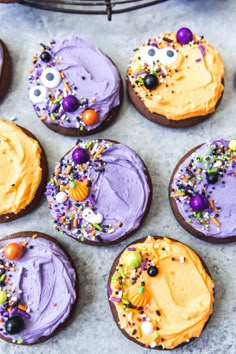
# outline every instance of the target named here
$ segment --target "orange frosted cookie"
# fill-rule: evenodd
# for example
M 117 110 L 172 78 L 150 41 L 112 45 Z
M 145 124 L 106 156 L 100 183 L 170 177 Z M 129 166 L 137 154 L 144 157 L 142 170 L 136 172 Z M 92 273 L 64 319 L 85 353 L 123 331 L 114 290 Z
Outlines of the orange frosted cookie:
M 0 191 L 1 195 L 0 206 L 0 223 L 13 220 L 27 214 L 36 206 L 43 195 L 47 178 L 47 162 L 45 154 L 40 144 L 34 135 L 27 130 L 11 122 L 1 119 L 0 120 Z
M 222 60 L 217 50 L 202 36 L 195 35 L 187 28 L 181 28 L 175 33 L 171 32 L 159 34 L 159 36 L 150 38 L 148 42 L 136 49 L 128 67 L 127 78 L 128 90 L 130 98 L 138 110 L 142 114 L 147 118 L 157 123 L 172 127 L 185 127 L 197 124 L 207 117 L 210 113 L 214 112 L 218 102 L 222 96 L 224 89 L 223 81 L 224 79 L 224 68 Z
M 108 282 L 108 293 L 111 310 L 118 326 L 125 336 L 138 344 L 149 348 L 162 349 L 173 349 L 180 345 L 200 336 L 213 311 L 214 295 L 214 283 L 204 263 L 194 251 L 183 243 L 167 238 L 149 236 L 145 239 L 142 239 L 127 247 L 116 259 L 112 267 Z

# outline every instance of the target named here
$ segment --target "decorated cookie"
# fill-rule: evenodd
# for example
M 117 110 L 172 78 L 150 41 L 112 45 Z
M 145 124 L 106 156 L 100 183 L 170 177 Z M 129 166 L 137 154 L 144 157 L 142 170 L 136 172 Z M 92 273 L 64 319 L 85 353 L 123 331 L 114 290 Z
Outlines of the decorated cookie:
M 92 245 L 105 245 L 117 243 L 130 236 L 142 223 L 149 209 L 151 203 L 152 187 L 150 176 L 143 162 L 135 152 L 125 145 L 109 140 L 97 140 L 85 141 L 79 140 L 76 146 L 72 149 L 56 164 L 55 169 L 46 188 L 46 195 L 54 224 L 57 230 L 72 237 L 77 240 Z
M 118 255 L 113 264 L 108 281 L 108 294 L 111 311 L 118 327 L 127 338 L 142 346 L 154 349 L 173 349 L 180 345 L 187 343 L 196 337 L 200 336 L 213 311 L 214 295 L 214 284 L 204 263 L 194 251 L 184 244 L 168 238 L 149 236 L 145 239 L 141 239 L 130 245 Z
M 41 233 L 28 231 L 13 234 L 4 238 L 0 241 L 0 325 L 0 338 L 9 342 L 16 344 L 23 344 L 27 345 L 39 343 L 45 341 L 65 327 L 67 321 L 75 310 L 76 295 L 77 287 L 77 276 L 72 260 L 59 243 L 47 235 Z
M 16 219 L 29 213 L 33 208 L 37 206 L 44 192 L 47 181 L 47 174 L 48 172 L 46 156 L 40 144 L 34 135 L 25 129 L 11 122 L 0 119 L 0 193 L 1 197 L 0 202 L 0 223 L 11 221 Z
M 11 79 L 11 59 L 7 48 L 5 44 L 1 39 L 0 41 L 0 99 L 2 99 L 5 95 L 9 87 Z
M 165 126 L 180 128 L 194 125 L 204 120 L 210 113 L 214 112 L 218 103 L 222 96 L 224 88 L 223 84 L 224 76 L 224 69 L 222 60 L 216 49 L 211 45 L 207 41 L 203 36 L 198 36 L 194 34 L 187 28 L 181 28 L 175 33 L 169 32 L 151 38 L 144 44 L 135 50 L 135 53 L 129 65 L 127 75 L 128 92 L 131 100 L 139 112 L 148 119 Z
M 29 86 L 29 97 L 39 118 L 49 128 L 61 134 L 74 136 L 89 135 L 102 130 L 109 125 L 118 113 L 121 104 L 123 91 L 121 78 L 117 68 L 108 57 L 95 46 L 77 37 L 72 37 L 61 41 L 52 41 L 50 46 L 42 45 L 42 50 L 33 57 L 34 68 L 30 71 Z
M 219 139 L 202 145 L 195 148 L 186 154 L 177 165 L 172 175 L 169 187 L 170 203 L 174 214 L 178 222 L 189 232 L 194 236 L 206 241 L 216 243 L 224 243 L 236 241 L 236 206 L 235 202 L 236 170 L 236 140 L 227 141 L 223 139 Z

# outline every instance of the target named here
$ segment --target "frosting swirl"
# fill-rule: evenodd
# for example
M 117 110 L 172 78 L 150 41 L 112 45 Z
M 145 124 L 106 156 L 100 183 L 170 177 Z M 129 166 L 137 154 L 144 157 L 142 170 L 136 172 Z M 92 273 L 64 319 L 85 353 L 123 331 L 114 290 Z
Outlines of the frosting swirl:
M 105 140 L 101 141 L 95 140 L 89 141 L 81 141 L 56 164 L 54 172 L 47 186 L 46 195 L 53 219 L 57 229 L 69 235 L 82 241 L 85 240 L 95 242 L 111 242 L 116 240 L 138 228 L 147 208 L 150 195 L 150 189 L 148 183 L 147 173 L 142 161 L 135 152 L 125 145 L 118 143 L 115 144 Z M 88 160 L 84 163 L 78 163 L 72 158 L 77 149 L 81 149 L 88 154 Z
M 118 314 L 118 326 L 138 343 L 147 347 L 155 348 L 160 346 L 166 349 L 172 349 L 194 337 L 198 337 L 201 333 L 213 310 L 214 296 L 214 283 L 206 271 L 198 255 L 191 249 L 182 243 L 166 238 L 156 238 L 149 236 L 144 240 L 140 240 L 136 243 L 128 246 L 114 262 L 111 274 L 108 283 L 108 291 L 111 308 Z M 146 300 L 140 307 L 133 303 L 135 290 L 137 294 L 135 300 L 142 294 L 147 293 Z M 151 271 L 150 268 L 155 268 L 155 272 Z
M 209 142 L 196 149 L 193 153 L 188 154 L 184 160 L 178 167 L 171 184 L 171 196 L 185 222 L 195 230 L 201 232 L 202 236 L 209 236 L 218 239 L 230 238 L 236 236 L 236 209 L 234 193 L 236 170 L 236 145 L 235 140 L 227 141 L 223 139 L 213 141 Z M 201 199 L 203 195 L 206 202 L 201 205 Z M 197 202 L 200 205 L 194 205 L 194 197 Z
M 0 163 L 1 167 L 0 172 L 0 191 L 1 195 L 0 210 L 0 216 L 9 213 L 18 213 L 28 205 L 29 205 L 34 198 L 42 178 L 42 170 L 40 166 L 41 149 L 37 141 L 28 136 L 22 129 L 11 122 L 0 120 Z
M 5 285 L 3 288 L 8 294 L 10 299 L 17 298 L 18 303 L 24 304 L 20 307 L 12 308 L 8 314 L 4 311 L 3 305 L 0 305 L 1 321 L 0 326 L 4 326 L 9 315 L 13 311 L 15 316 L 16 311 L 23 315 L 24 321 L 24 329 L 18 333 L 13 335 L 8 334 L 3 327 L 2 335 L 13 342 L 19 344 L 23 343 L 32 344 L 38 340 L 45 336 L 50 336 L 57 328 L 61 324 L 67 319 L 70 313 L 72 304 L 74 303 L 76 298 L 75 285 L 76 275 L 74 270 L 63 250 L 56 244 L 52 241 L 41 237 L 34 238 L 38 235 L 32 233 L 32 237 L 18 237 L 11 240 L 7 239 L 1 241 L 1 247 L 8 244 L 12 241 L 18 244 L 23 244 L 25 249 L 22 257 L 10 264 L 9 260 L 5 258 L 4 254 L 0 254 L 0 259 L 6 269 L 10 266 L 9 270 L 11 275 L 10 281 L 6 279 Z M 27 308 L 26 312 L 21 310 L 18 310 L 22 308 Z
M 67 128 L 77 128 L 81 130 L 89 130 L 94 129 L 101 125 L 107 117 L 112 108 L 119 106 L 120 102 L 120 80 L 118 71 L 109 58 L 102 53 L 97 47 L 77 37 L 72 37 L 59 42 L 52 41 L 50 47 L 44 46 L 42 52 L 37 54 L 33 57 L 34 61 L 34 66 L 29 79 L 29 95 L 35 109 L 36 114 L 46 123 L 61 126 Z M 88 109 L 91 109 L 97 112 L 99 117 L 98 121 L 87 124 L 82 118 L 82 113 Z M 65 99 L 68 96 L 72 97 L 73 102 L 66 106 Z
M 134 90 L 141 99 L 150 112 L 160 114 L 171 120 L 180 120 L 200 116 L 204 116 L 214 111 L 217 103 L 222 95 L 224 87 L 222 82 L 224 78 L 224 69 L 222 60 L 217 50 L 202 37 L 193 34 L 193 40 L 189 43 L 185 45 L 180 45 L 177 40 L 175 33 L 169 32 L 150 38 L 148 42 L 137 49 L 130 63 L 128 70 L 128 78 Z M 159 84 L 156 88 L 150 90 L 144 86 L 144 79 L 147 74 L 155 75 L 158 78 Z

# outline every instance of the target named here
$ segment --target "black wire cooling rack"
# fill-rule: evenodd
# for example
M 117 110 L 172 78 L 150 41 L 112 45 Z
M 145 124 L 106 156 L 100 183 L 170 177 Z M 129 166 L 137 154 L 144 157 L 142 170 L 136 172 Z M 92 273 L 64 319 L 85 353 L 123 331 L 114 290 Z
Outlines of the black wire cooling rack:
M 65 12 L 69 13 L 92 14 L 106 14 L 109 21 L 113 18 L 111 15 L 135 10 L 156 4 L 163 2 L 168 0 L 155 0 L 151 1 L 145 0 L 105 0 L 101 1 L 91 0 L 84 1 L 76 0 L 17 0 L 22 4 L 38 8 L 49 10 Z

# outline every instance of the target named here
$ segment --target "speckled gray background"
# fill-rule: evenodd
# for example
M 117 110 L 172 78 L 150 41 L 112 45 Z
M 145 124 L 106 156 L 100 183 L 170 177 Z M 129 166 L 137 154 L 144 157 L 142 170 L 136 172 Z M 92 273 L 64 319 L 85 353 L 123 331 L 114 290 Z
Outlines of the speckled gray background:
M 96 137 L 112 138 L 127 144 L 138 152 L 148 167 L 154 184 L 154 197 L 150 212 L 142 228 L 129 240 L 113 247 L 97 248 L 80 244 L 64 236 L 60 236 L 53 228 L 48 212 L 46 200 L 31 214 L 14 222 L 0 225 L 0 237 L 17 231 L 36 230 L 51 234 L 63 243 L 71 254 L 79 270 L 80 284 L 80 299 L 74 320 L 68 328 L 44 344 L 30 347 L 19 347 L 0 341 L 0 354 L 26 353 L 108 354 L 128 353 L 132 354 L 151 353 L 126 339 L 117 328 L 110 313 L 105 290 L 108 273 L 114 258 L 129 242 L 147 234 L 169 235 L 190 245 L 204 258 L 216 283 L 216 300 L 214 314 L 202 336 L 194 342 L 176 351 L 183 354 L 196 353 L 212 354 L 219 353 L 232 354 L 236 352 L 235 324 L 236 320 L 236 280 L 235 245 L 211 245 L 196 239 L 186 233 L 176 222 L 169 207 L 167 192 L 168 183 L 172 170 L 182 155 L 191 148 L 212 138 L 221 137 L 229 139 L 235 138 L 235 110 L 236 106 L 235 89 L 236 55 L 236 0 L 171 0 L 162 4 L 134 12 L 114 16 L 112 22 L 108 22 L 105 16 L 87 16 L 55 13 L 29 8 L 19 5 L 0 5 L 0 36 L 6 43 L 13 59 L 13 82 L 9 93 L 0 106 L 0 116 L 9 119 L 13 116 L 17 117 L 17 123 L 31 130 L 40 140 L 46 151 L 51 172 L 56 161 L 76 142 L 75 138 L 61 136 L 47 129 L 36 117 L 27 95 L 26 87 L 28 72 L 31 66 L 31 56 L 39 49 L 39 42 L 48 43 L 53 37 L 62 38 L 74 33 L 96 44 L 115 61 L 121 72 L 123 79 L 133 49 L 151 36 L 166 31 L 175 31 L 184 25 L 199 34 L 205 34 L 208 40 L 220 50 L 226 67 L 225 90 L 223 99 L 216 113 L 206 122 L 193 128 L 180 130 L 173 130 L 159 126 L 142 118 L 125 98 L 120 115 L 114 125 Z

